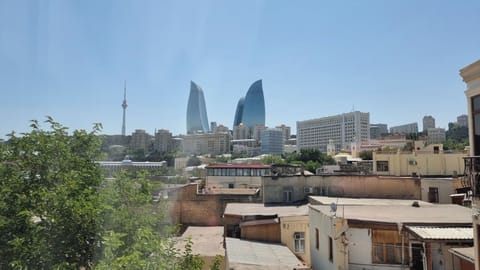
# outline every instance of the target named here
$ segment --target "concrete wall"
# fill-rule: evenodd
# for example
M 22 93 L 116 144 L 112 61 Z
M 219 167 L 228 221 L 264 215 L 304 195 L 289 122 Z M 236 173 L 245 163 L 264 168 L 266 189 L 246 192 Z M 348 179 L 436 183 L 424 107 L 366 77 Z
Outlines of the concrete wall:
M 467 153 L 449 153 L 445 154 L 442 150 L 437 154 L 429 153 L 409 152 L 383 153 L 373 151 L 373 174 L 399 176 L 409 176 L 415 173 L 418 175 L 445 175 L 464 174 L 464 164 L 463 157 L 467 156 Z M 388 161 L 389 172 L 377 171 L 376 161 Z
M 335 241 L 335 237 L 340 228 L 342 228 L 341 220 L 330 217 L 310 208 L 309 212 L 310 232 L 310 248 L 312 268 L 316 270 L 327 269 L 347 269 L 348 259 L 348 248 L 342 243 L 343 237 L 338 237 Z M 329 260 L 329 238 L 332 237 L 333 247 L 333 260 Z M 316 248 L 316 228 L 319 233 L 318 237 L 319 243 L 319 249 Z
M 361 176 L 302 176 L 280 177 L 276 178 L 272 177 L 262 177 L 263 187 L 263 197 L 265 203 L 279 203 L 283 202 L 283 191 L 287 189 L 292 191 L 292 201 L 298 201 L 306 199 L 309 193 L 305 193 L 304 187 L 312 187 L 314 195 L 346 197 L 377 198 L 404 199 L 421 199 L 420 182 L 419 178 L 403 177 L 401 178 L 397 177 Z
M 295 216 L 291 217 L 280 217 L 281 243 L 287 246 L 295 255 L 303 260 L 303 262 L 310 266 L 311 265 L 310 254 L 310 245 L 309 216 Z M 296 253 L 294 243 L 294 232 L 304 232 L 305 236 L 305 253 Z

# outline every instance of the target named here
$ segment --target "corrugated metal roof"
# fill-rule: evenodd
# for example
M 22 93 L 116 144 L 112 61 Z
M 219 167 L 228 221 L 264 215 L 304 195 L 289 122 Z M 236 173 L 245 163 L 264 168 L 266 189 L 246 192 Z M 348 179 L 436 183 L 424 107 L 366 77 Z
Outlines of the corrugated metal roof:
M 411 231 L 417 236 L 425 240 L 473 240 L 473 230 L 470 226 L 469 228 L 463 227 L 435 227 L 413 226 L 406 226 L 407 230 Z
M 449 249 L 449 252 L 457 256 L 474 264 L 475 262 L 475 256 L 474 247 L 467 247 L 465 248 L 453 248 Z
M 286 246 L 279 244 L 266 243 L 226 237 L 226 254 L 230 269 L 247 269 L 251 270 L 264 269 L 288 270 L 295 269 L 308 269 Z
M 242 168 L 263 169 L 269 169 L 270 167 L 269 165 L 257 164 L 214 164 L 206 167 L 207 169 L 224 168 Z

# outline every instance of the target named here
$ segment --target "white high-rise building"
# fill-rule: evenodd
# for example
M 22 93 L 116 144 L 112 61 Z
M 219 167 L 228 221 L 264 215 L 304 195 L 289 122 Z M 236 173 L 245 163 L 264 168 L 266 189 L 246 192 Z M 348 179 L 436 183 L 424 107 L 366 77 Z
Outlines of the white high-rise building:
M 297 146 L 298 150 L 309 148 L 318 149 L 326 154 L 329 140 L 333 140 L 335 147 L 335 151 L 338 152 L 342 149 L 348 147 L 350 143 L 355 141 L 364 142 L 368 142 L 370 135 L 370 127 L 369 113 L 354 111 L 356 112 L 345 113 L 338 115 L 302 121 L 297 121 Z
M 463 127 L 468 127 L 468 116 L 464 114 L 457 117 L 457 125 Z

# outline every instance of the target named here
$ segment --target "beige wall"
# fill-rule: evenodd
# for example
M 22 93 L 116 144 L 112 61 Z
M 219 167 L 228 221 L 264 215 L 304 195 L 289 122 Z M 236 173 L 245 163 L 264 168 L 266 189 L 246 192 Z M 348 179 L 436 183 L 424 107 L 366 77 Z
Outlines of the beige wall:
M 450 195 L 456 193 L 456 189 L 461 187 L 461 178 L 421 178 L 421 190 L 422 196 L 421 200 L 428 202 L 429 196 L 428 198 L 429 187 L 438 188 L 438 196 L 439 200 L 438 203 L 443 204 L 451 204 L 452 202 Z
M 281 238 L 280 233 L 280 223 L 274 224 L 266 224 L 246 226 L 241 226 L 241 239 L 258 241 L 274 243 L 280 243 Z
M 401 152 L 399 151 L 395 153 L 382 153 L 373 151 L 373 173 L 380 175 L 409 176 L 415 173 L 420 176 L 423 175 L 447 175 L 462 174 L 464 173 L 464 166 L 463 157 L 467 156 L 467 152 L 457 153 L 445 153 L 441 152 L 437 154 L 429 153 Z M 376 161 L 388 161 L 389 172 L 377 171 L 377 166 Z
M 310 242 L 309 227 L 309 220 L 308 215 L 304 216 L 281 217 L 280 219 L 281 239 L 281 243 L 286 245 L 295 255 L 299 257 L 309 266 L 311 266 L 310 253 L 310 247 L 309 240 Z M 305 253 L 295 253 L 294 238 L 294 232 L 305 232 Z
M 292 190 L 292 201 L 298 201 L 306 199 L 309 193 L 305 193 L 304 187 L 313 187 L 313 195 L 318 195 L 338 197 L 378 198 L 403 199 L 421 199 L 420 184 L 420 179 L 409 177 L 390 177 L 357 175 L 353 176 L 341 176 L 337 175 L 319 176 L 309 176 L 272 177 L 262 177 L 264 203 L 278 203 L 283 202 L 283 190 Z

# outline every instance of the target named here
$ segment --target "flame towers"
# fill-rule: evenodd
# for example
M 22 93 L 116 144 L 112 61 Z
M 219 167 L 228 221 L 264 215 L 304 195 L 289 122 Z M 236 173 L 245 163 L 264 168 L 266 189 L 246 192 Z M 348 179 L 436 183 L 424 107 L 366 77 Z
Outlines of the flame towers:
M 203 91 L 198 85 L 191 81 L 189 99 L 188 98 L 187 117 L 186 116 L 187 124 L 187 134 L 189 134 L 201 132 L 205 133 L 209 132 L 209 123 L 208 119 Z
M 235 115 L 234 122 L 234 127 L 239 125 L 241 122 L 245 126 L 251 129 L 257 126 L 265 126 L 265 105 L 262 84 L 262 80 L 258 80 L 252 84 L 247 92 L 246 96 L 241 98 L 238 102 Z

